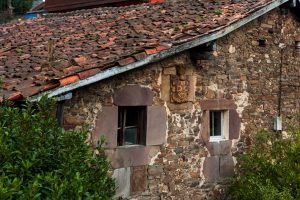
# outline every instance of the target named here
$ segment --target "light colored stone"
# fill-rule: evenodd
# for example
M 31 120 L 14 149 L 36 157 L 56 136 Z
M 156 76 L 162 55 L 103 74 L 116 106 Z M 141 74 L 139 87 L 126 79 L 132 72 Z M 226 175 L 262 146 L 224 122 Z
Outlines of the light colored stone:
M 176 75 L 176 67 L 168 67 L 163 69 L 163 74 L 166 75 Z
M 232 45 L 230 45 L 229 48 L 229 53 L 231 53 L 231 54 L 236 52 L 236 48 Z

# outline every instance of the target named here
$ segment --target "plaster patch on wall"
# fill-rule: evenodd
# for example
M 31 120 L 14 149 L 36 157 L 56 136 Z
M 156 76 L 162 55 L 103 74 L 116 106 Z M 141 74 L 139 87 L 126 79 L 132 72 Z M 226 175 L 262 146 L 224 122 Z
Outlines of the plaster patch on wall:
M 201 188 L 205 183 L 205 178 L 204 177 L 203 170 L 204 162 L 206 157 L 199 158 L 201 159 L 200 170 L 201 168 L 200 173 L 201 180 L 199 185 L 200 185 Z
M 267 63 L 271 63 L 270 56 L 267 54 L 264 55 Z
M 166 142 L 168 138 L 168 134 L 169 126 L 168 119 L 171 114 L 169 109 L 167 105 L 167 103 L 165 100 L 164 105 L 166 112 L 167 115 L 166 128 L 167 126 L 166 131 L 166 135 L 165 133 L 166 137 L 165 140 Z
M 83 111 L 86 112 L 87 116 L 87 118 L 85 120 L 85 124 L 89 124 L 89 134 L 88 134 L 86 142 L 91 141 L 92 139 L 92 131 L 94 130 L 96 123 L 96 121 L 98 113 L 102 111 L 102 107 L 101 103 L 96 103 L 93 105 L 88 105 L 87 108 L 84 108 Z M 90 108 L 91 109 L 86 109 L 88 108 Z
M 232 45 L 230 45 L 229 49 L 229 53 L 235 53 L 236 52 L 236 48 Z
M 154 165 L 155 163 L 155 161 L 161 153 L 162 152 L 158 152 L 157 154 L 150 159 L 150 161 L 149 165 Z
M 218 93 L 224 93 L 224 89 L 219 89 L 217 84 L 213 83 L 211 83 L 207 88 L 214 91 Z
M 157 85 L 160 86 L 161 86 L 162 82 L 162 71 L 161 73 L 160 71 L 159 76 L 157 80 Z
M 130 181 L 131 171 L 130 167 L 126 167 L 128 168 L 123 168 L 115 169 L 112 176 L 116 181 L 117 185 L 117 189 L 115 197 L 125 197 L 129 196 L 130 192 Z
M 239 93 L 239 94 L 234 96 L 235 104 L 237 105 L 237 109 L 236 109 L 240 117 L 242 116 L 242 113 L 245 107 L 249 105 L 249 93 L 245 91 L 243 93 Z
M 174 125 L 175 123 L 177 127 L 181 128 L 182 127 L 180 122 L 181 118 L 179 114 L 173 114 L 172 117 L 172 121 Z
M 234 156 L 232 156 L 234 164 L 235 167 L 237 164 L 237 158 Z

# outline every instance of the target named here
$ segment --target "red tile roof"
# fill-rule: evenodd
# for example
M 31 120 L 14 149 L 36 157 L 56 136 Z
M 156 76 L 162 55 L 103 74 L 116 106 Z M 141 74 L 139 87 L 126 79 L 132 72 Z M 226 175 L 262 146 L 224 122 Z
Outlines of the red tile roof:
M 0 78 L 2 83 L 0 87 L 0 94 L 9 99 L 14 100 L 30 96 L 45 91 L 81 80 L 93 75 L 113 66 L 122 66 L 145 59 L 149 56 L 176 46 L 184 42 L 193 40 L 230 24 L 248 15 L 274 1 L 270 0 L 220 0 L 216 1 L 208 0 L 183 0 L 169 3 L 146 4 L 124 7 L 101 8 L 77 11 L 64 14 L 56 14 L 34 20 L 22 20 L 17 22 L 0 25 Z

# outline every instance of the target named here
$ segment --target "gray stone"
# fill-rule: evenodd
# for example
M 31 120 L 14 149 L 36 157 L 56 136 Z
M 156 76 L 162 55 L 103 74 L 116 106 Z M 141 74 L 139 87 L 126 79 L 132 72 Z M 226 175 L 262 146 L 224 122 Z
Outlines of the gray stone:
M 217 142 L 210 142 L 207 144 L 207 148 L 211 156 L 216 156 L 220 155 L 221 150 L 220 149 L 220 144 Z
M 161 99 L 168 102 L 170 101 L 170 76 L 168 75 L 162 75 L 161 91 Z
M 219 157 L 217 156 L 211 156 L 213 157 L 209 157 L 205 158 L 203 166 L 203 172 L 205 179 L 206 182 L 213 182 L 219 179 L 220 176 L 219 171 L 220 164 L 219 161 Z
M 173 151 L 177 154 L 179 154 L 183 153 L 184 149 L 183 151 L 183 147 L 175 147 L 177 148 Z
M 148 175 L 152 176 L 156 176 L 154 177 L 162 175 L 163 171 L 163 167 L 159 165 L 152 165 L 154 166 L 149 166 L 148 171 Z
M 224 178 L 228 177 L 232 177 L 234 174 L 234 164 L 233 157 L 231 156 L 221 156 L 220 159 L 220 177 Z
M 164 76 L 165 75 L 176 75 L 176 67 L 167 67 L 163 69 Z
M 219 145 L 220 147 L 220 155 L 230 155 L 231 153 L 232 141 L 230 140 L 226 140 L 228 141 L 220 141 Z
M 146 144 L 149 145 L 160 145 L 165 143 L 166 142 L 167 122 L 167 115 L 165 107 L 161 106 L 150 106 L 148 107 L 147 108 L 147 121 L 146 140 Z
M 189 84 L 189 90 L 188 97 L 188 101 L 194 102 L 195 100 L 196 83 L 196 76 L 192 75 L 191 76 L 187 76 Z
M 152 91 L 148 88 L 144 88 L 138 85 L 128 85 L 116 91 L 114 94 L 113 101 L 114 99 L 114 104 L 118 106 L 148 106 L 152 105 L 153 101 L 153 97 L 154 95 Z
M 99 113 L 96 120 L 95 128 L 93 132 L 92 137 L 94 145 L 96 145 L 96 144 L 103 135 L 106 141 L 105 146 L 107 148 L 115 148 L 117 145 L 117 140 L 118 112 L 118 108 L 115 106 L 105 106 L 103 107 L 102 108 L 102 112 Z
M 155 151 L 156 153 L 160 150 L 158 146 L 148 146 L 136 145 L 132 145 L 130 146 L 122 146 L 115 149 L 114 150 L 106 151 L 106 154 L 111 164 L 111 165 L 114 169 L 119 168 L 134 166 L 148 165 L 149 164 L 154 153 Z
M 210 136 L 209 133 L 209 111 L 203 111 L 202 122 L 201 128 L 200 139 L 202 143 L 207 144 L 208 144 Z
M 145 166 L 136 166 L 131 168 L 131 174 L 130 185 L 131 195 L 143 192 L 144 191 L 147 189 L 147 167 Z
M 212 100 L 202 100 L 200 101 L 200 105 L 202 110 L 221 110 L 236 109 L 237 107 L 234 102 L 233 100 L 221 99 L 214 99 Z
M 128 168 L 123 168 L 115 169 L 112 176 L 116 181 L 116 193 L 115 197 L 122 197 L 124 198 L 129 196 L 130 194 L 130 182 L 131 172 L 130 167 L 126 167 Z
M 234 139 L 238 139 L 240 135 L 240 132 L 241 120 L 237 112 L 235 111 L 237 110 L 229 110 L 229 138 L 230 140 Z

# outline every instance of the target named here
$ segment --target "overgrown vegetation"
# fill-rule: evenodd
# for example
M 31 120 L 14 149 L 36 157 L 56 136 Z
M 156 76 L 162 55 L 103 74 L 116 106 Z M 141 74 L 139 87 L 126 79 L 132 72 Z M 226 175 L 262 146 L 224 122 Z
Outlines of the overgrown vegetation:
M 215 15 L 220 16 L 222 15 L 222 10 L 221 9 L 217 9 L 214 11 Z
M 27 12 L 31 9 L 33 2 L 33 0 L 12 0 L 12 6 L 14 7 L 14 11 L 13 11 L 14 13 L 19 15 L 23 14 Z
M 90 146 L 85 143 L 87 136 L 87 131 L 67 131 L 57 126 L 53 113 L 55 102 L 44 97 L 37 105 L 28 102 L 24 108 L 18 108 L 6 102 L 0 104 L 0 199 L 49 199 L 53 200 L 82 199 L 100 199 L 107 200 L 112 198 L 115 192 L 115 184 L 113 179 L 108 176 L 108 163 L 104 154 L 103 149 L 99 143 L 98 154 L 93 153 Z
M 232 187 L 229 190 L 229 195 L 232 199 L 255 200 L 300 200 L 300 130 L 298 126 L 293 126 L 284 137 L 279 133 L 260 131 L 255 138 L 254 144 L 248 154 L 242 155 L 239 159 L 238 173 L 234 180 Z
M 12 7 L 14 7 L 14 11 L 13 9 L 14 14 L 19 15 L 26 13 L 28 11 L 29 11 L 33 4 L 33 0 L 11 0 Z M 2 11 L 6 11 L 8 8 L 8 1 L 6 0 L 0 0 L 0 12 Z

